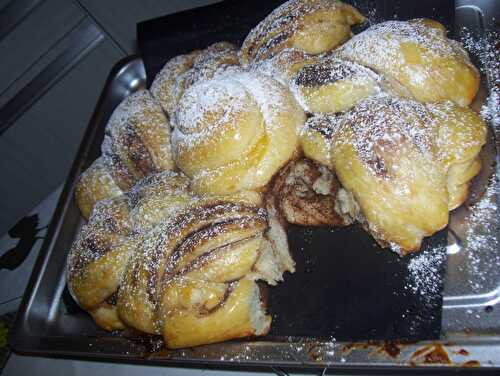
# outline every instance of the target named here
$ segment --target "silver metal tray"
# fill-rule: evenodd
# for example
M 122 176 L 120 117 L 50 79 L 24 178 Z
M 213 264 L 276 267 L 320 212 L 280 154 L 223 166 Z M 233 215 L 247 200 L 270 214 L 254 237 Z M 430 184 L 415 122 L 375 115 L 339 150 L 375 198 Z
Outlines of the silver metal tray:
M 489 144 L 482 153 L 486 167 L 475 183 L 470 205 L 483 205 L 488 221 L 471 221 L 471 212 L 465 207 L 456 210 L 451 216 L 442 322 L 442 339 L 434 343 L 389 344 L 392 349 L 397 348 L 398 355 L 387 349 L 388 344 L 349 344 L 340 342 L 319 341 L 309 338 L 269 338 L 228 342 L 175 351 L 156 351 L 154 339 L 125 337 L 100 330 L 85 313 L 73 313 L 65 302 L 65 260 L 68 251 L 83 222 L 73 198 L 76 178 L 98 155 L 105 125 L 112 111 L 122 99 L 146 85 L 146 76 L 142 59 L 132 56 L 119 62 L 111 72 L 99 100 L 63 191 L 40 256 L 35 266 L 10 337 L 10 344 L 17 352 L 55 356 L 64 356 L 145 363 L 178 364 L 195 366 L 242 367 L 248 368 L 277 367 L 311 369 L 347 369 L 380 370 L 400 372 L 419 364 L 416 354 L 420 351 L 445 348 L 451 361 L 425 365 L 428 367 L 479 366 L 493 368 L 500 367 L 500 279 L 499 214 L 496 209 L 499 199 L 497 190 L 482 192 L 492 174 L 499 177 L 498 164 L 498 136 L 495 129 L 491 128 Z M 476 5 L 472 6 L 457 2 L 456 22 L 480 34 L 484 32 L 484 11 Z M 492 184 L 498 184 L 494 178 Z

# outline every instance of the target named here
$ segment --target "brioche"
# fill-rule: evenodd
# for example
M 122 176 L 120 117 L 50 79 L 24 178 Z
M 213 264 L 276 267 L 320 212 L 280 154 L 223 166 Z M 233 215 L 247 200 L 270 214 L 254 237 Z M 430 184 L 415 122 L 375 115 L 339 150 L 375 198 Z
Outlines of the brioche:
M 170 59 L 156 76 L 152 84 L 151 89 L 152 94 L 159 102 L 166 113 L 171 117 L 173 114 L 184 92 L 196 82 L 212 78 L 218 70 L 223 70 L 229 66 L 239 65 L 239 61 L 237 53 L 237 49 L 233 44 L 226 42 L 218 42 L 200 51 L 196 50 L 186 55 L 181 55 Z
M 118 296 L 118 304 L 120 316 L 128 325 L 145 332 L 161 335 L 163 322 L 162 311 L 161 303 L 166 283 L 173 284 L 172 278 L 182 277 L 179 281 L 186 279 L 205 280 L 222 283 L 240 279 L 248 273 L 258 257 L 258 250 L 266 220 L 256 208 L 230 203 L 211 202 L 182 212 L 171 220 L 160 224 L 152 231 L 142 249 L 133 259 L 129 267 Z M 196 309 L 196 304 L 188 309 Z
M 240 59 L 245 67 L 252 62 L 268 59 L 281 50 L 288 48 L 294 48 L 312 55 L 330 51 L 350 38 L 352 34 L 350 27 L 363 22 L 365 18 L 353 7 L 336 0 L 291 0 L 278 7 L 254 28 L 245 39 L 240 50 Z
M 334 170 L 346 192 L 338 196 L 345 201 L 340 206 L 352 209 L 351 216 L 361 222 L 382 245 L 391 247 L 402 254 L 419 250 L 423 237 L 428 236 L 445 227 L 448 222 L 448 211 L 461 204 L 470 179 L 478 172 L 480 167 L 478 153 L 485 142 L 486 126 L 471 110 L 449 103 L 438 105 L 433 104 L 428 106 L 414 101 L 384 97 L 367 99 L 350 111 L 342 115 L 317 116 L 309 119 L 301 139 L 305 155 Z
M 371 70 L 355 63 L 337 58 L 331 54 L 318 56 L 308 55 L 301 51 L 290 49 L 285 49 L 269 59 L 252 65 L 253 69 L 275 78 L 288 87 L 304 110 L 310 113 L 333 113 L 345 111 L 351 108 L 364 98 L 381 93 L 382 88 L 386 89 L 383 79 Z
M 82 173 L 78 179 L 75 186 L 75 199 L 84 218 L 88 219 L 93 209 L 97 202 L 107 198 L 112 198 L 120 195 L 124 192 L 117 183 L 111 171 L 109 166 L 106 162 L 107 157 L 100 157 L 94 161 L 89 168 Z
M 113 330 L 124 329 L 124 325 L 117 315 L 115 305 L 110 303 L 119 287 L 129 260 L 138 243 L 138 238 L 133 236 L 128 207 L 125 196 L 121 196 L 101 201 L 96 205 L 88 222 L 81 230 L 70 251 L 67 262 L 69 291 L 82 308 L 90 312 L 97 323 L 107 330 Z
M 259 289 L 256 283 L 245 278 L 228 284 L 202 281 L 177 279 L 171 282 L 174 287 L 168 288 L 163 300 L 165 323 L 162 334 L 166 340 L 167 346 L 171 348 L 180 348 L 244 337 L 266 335 L 270 328 L 271 317 L 266 315 L 260 299 Z M 198 310 L 190 310 L 186 308 L 195 300 Z
M 447 174 L 448 204 L 450 211 L 463 204 L 468 196 L 469 188 L 472 178 L 478 174 L 481 168 L 481 160 L 479 153 L 486 142 L 487 126 L 479 116 L 467 107 L 460 107 L 449 102 L 425 105 L 427 109 L 439 126 L 437 127 L 435 159 L 441 164 Z
M 438 22 L 425 19 L 417 19 L 408 21 L 389 21 L 374 25 L 360 34 L 356 35 L 335 52 L 338 57 L 356 62 L 370 68 L 383 75 L 393 83 L 393 87 L 398 91 L 400 95 L 412 97 L 422 102 L 442 102 L 450 100 L 461 106 L 466 106 L 471 103 L 475 96 L 479 87 L 480 78 L 479 73 L 470 61 L 468 55 L 459 42 L 454 41 L 447 38 L 445 28 Z
M 170 125 L 159 105 L 147 90 L 139 90 L 121 102 L 112 114 L 106 126 L 104 140 L 101 148 L 102 154 L 80 177 L 76 184 L 75 193 L 77 203 L 84 217 L 88 219 L 93 207 L 98 201 L 116 196 L 130 189 L 140 179 L 157 172 L 171 170 L 175 168 L 171 153 L 170 140 Z
M 192 68 L 195 59 L 202 51 L 196 50 L 188 54 L 177 56 L 169 60 L 155 77 L 150 89 L 152 94 L 159 102 L 166 114 L 170 116 L 173 114 L 175 106 L 179 100 L 182 93 L 181 88 L 184 88 L 185 73 Z
M 225 194 L 245 190 L 255 190 L 265 186 L 277 171 L 292 158 L 298 147 L 298 132 L 305 120 L 305 115 L 286 88 L 270 78 L 259 74 L 233 70 L 219 74 L 211 80 L 196 83 L 186 91 L 173 118 L 174 130 L 172 137 L 172 144 L 175 161 L 180 169 L 193 180 L 193 190 L 199 193 Z
M 198 195 L 190 190 L 190 182 L 184 175 L 168 171 L 153 175 L 137 183 L 129 192 L 114 198 L 101 201 L 96 205 L 88 223 L 83 227 L 68 256 L 68 286 L 75 300 L 91 314 L 97 324 L 107 330 L 118 330 L 130 327 L 148 333 L 163 335 L 167 345 L 172 348 L 196 345 L 252 335 L 263 335 L 269 330 L 271 318 L 265 312 L 256 280 L 262 280 L 275 285 L 286 271 L 294 272 L 294 264 L 280 223 L 269 218 L 260 194 L 253 192 L 241 192 L 231 195 Z
M 154 173 L 174 168 L 170 147 L 170 125 L 157 101 L 145 90 L 141 90 L 126 98 L 115 110 L 108 121 L 105 132 L 106 136 L 102 146 L 102 153 L 108 155 L 116 155 L 124 164 L 136 181 Z

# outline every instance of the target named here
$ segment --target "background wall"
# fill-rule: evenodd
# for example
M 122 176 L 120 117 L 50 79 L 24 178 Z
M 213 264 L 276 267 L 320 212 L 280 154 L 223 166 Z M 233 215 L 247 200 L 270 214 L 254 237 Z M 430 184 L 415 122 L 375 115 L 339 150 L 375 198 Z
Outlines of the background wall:
M 113 65 L 123 57 L 137 52 L 135 35 L 137 22 L 190 8 L 217 2 L 216 0 L 172 0 L 166 1 L 144 0 L 0 0 L 0 236 L 60 185 L 69 171 L 81 139 L 106 78 Z

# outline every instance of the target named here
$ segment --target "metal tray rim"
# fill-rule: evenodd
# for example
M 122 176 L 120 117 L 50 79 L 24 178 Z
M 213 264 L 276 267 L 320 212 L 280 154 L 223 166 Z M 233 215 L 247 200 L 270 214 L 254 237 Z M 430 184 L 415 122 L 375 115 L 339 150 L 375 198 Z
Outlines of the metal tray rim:
M 105 359 L 109 361 L 124 361 L 134 363 L 161 364 L 178 365 L 191 367 L 208 366 L 215 366 L 234 369 L 242 367 L 247 371 L 251 367 L 259 368 L 276 366 L 277 362 L 251 361 L 222 362 L 218 359 L 149 359 L 104 352 L 98 353 L 88 353 L 72 350 L 72 339 L 65 337 L 56 337 L 31 335 L 23 325 L 40 284 L 41 279 L 65 218 L 68 207 L 74 192 L 75 181 L 89 152 L 90 145 L 98 126 L 105 98 L 115 78 L 128 66 L 134 64 L 142 64 L 142 59 L 137 55 L 131 55 L 117 62 L 110 72 L 99 98 L 95 109 L 81 143 L 61 194 L 48 231 L 27 286 L 9 337 L 9 345 L 16 351 L 21 353 L 65 357 L 76 357 L 86 359 Z M 389 371 L 408 370 L 408 364 L 398 364 L 393 361 L 374 363 L 356 362 L 354 363 L 338 363 L 328 364 L 329 368 L 340 370 L 362 370 L 373 369 Z M 291 362 L 283 361 L 280 366 L 295 368 L 311 368 L 320 369 L 325 367 L 324 363 L 297 361 Z M 48 351 L 44 344 L 57 338 L 60 342 L 59 349 L 52 348 Z M 493 341 L 498 346 L 500 338 L 491 338 L 485 338 L 486 343 Z M 483 367 L 500 369 L 500 363 L 494 365 L 485 363 Z M 443 366 L 425 366 L 427 370 L 438 369 L 443 371 Z M 416 345 L 408 346 L 414 349 L 429 342 L 420 342 Z M 89 344 L 97 339 L 88 336 Z M 453 369 L 457 365 L 448 365 L 445 367 Z M 335 345 L 341 346 L 342 342 Z
M 22 337 L 27 337 L 37 338 L 25 333 L 21 325 L 22 320 L 26 315 L 28 309 L 32 302 L 40 283 L 41 278 L 64 220 L 68 205 L 73 197 L 76 179 L 81 171 L 84 160 L 85 161 L 90 148 L 91 142 L 96 132 L 105 98 L 117 75 L 130 64 L 138 60 L 142 61 L 138 55 L 134 54 L 126 57 L 118 61 L 111 70 L 106 80 L 78 150 L 66 179 L 46 235 L 35 263 L 30 277 L 26 287 L 11 330 L 10 329 L 8 344 L 15 350 L 19 349 L 17 345 L 23 342 Z

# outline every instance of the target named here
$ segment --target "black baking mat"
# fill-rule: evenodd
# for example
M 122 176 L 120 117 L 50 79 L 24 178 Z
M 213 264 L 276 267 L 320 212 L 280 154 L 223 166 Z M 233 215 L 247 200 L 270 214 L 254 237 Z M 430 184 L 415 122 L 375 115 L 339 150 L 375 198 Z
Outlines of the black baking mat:
M 137 32 L 138 46 L 144 61 L 147 75 L 147 83 L 149 87 L 156 74 L 170 58 L 200 48 L 204 48 L 213 43 L 226 40 L 238 44 L 242 42 L 248 33 L 254 26 L 274 9 L 286 1 L 283 0 L 227 0 L 215 4 L 165 16 L 142 22 L 137 25 Z M 343 2 L 352 4 L 371 20 L 376 22 L 395 19 L 404 20 L 423 17 L 431 18 L 442 22 L 449 30 L 453 30 L 454 8 L 454 0 L 429 0 L 409 1 L 387 0 L 355 0 Z
M 189 52 L 195 49 L 204 48 L 213 43 L 223 41 L 229 41 L 239 45 L 244 40 L 250 29 L 274 9 L 286 1 L 280 0 L 255 0 L 249 1 L 231 0 L 174 14 L 139 23 L 137 27 L 138 44 L 146 69 L 148 87 L 155 76 L 169 59 L 177 55 Z
M 355 225 L 343 229 L 313 228 L 290 226 L 288 230 L 290 247 L 297 265 L 296 274 L 285 274 L 285 282 L 269 289 L 268 308 L 274 319 L 270 335 L 285 336 L 304 336 L 329 339 L 333 337 L 338 340 L 413 340 L 438 338 L 441 330 L 442 291 L 446 253 L 446 231 L 441 231 L 425 241 L 421 253 L 401 258 L 387 249 L 381 249 L 365 231 Z M 172 57 L 224 40 L 240 44 L 251 28 L 284 0 L 260 0 L 248 1 L 232 0 L 167 16 L 137 24 L 138 42 L 145 66 L 149 85 L 162 67 Z M 453 30 L 454 0 L 397 1 L 393 0 L 359 0 L 350 2 L 373 21 L 426 17 L 438 20 Z
M 326 339 L 347 340 L 418 340 L 439 338 L 441 327 L 442 287 L 446 254 L 446 231 L 442 231 L 425 240 L 420 253 L 402 258 L 389 250 L 380 248 L 369 234 L 358 225 L 338 229 L 289 226 L 288 239 L 296 265 L 296 273 L 286 274 L 284 282 L 268 289 L 268 309 L 273 315 L 272 335 L 307 336 Z

